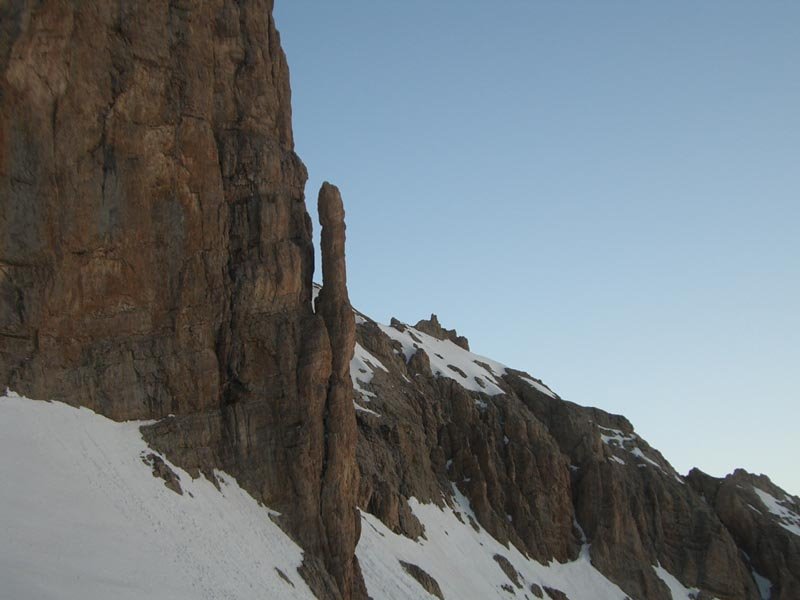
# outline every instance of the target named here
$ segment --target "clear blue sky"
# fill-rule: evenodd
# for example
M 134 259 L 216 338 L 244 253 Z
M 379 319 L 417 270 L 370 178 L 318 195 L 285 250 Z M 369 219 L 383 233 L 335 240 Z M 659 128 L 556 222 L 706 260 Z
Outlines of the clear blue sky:
M 683 473 L 695 465 L 719 477 L 738 466 L 767 474 L 792 493 L 800 494 L 800 61 L 800 2 L 496 2 L 351 0 L 345 3 L 277 0 L 276 18 L 291 69 L 296 147 L 309 170 L 308 203 L 314 217 L 317 189 L 326 178 L 341 187 L 347 212 L 349 285 L 352 304 L 377 319 L 413 322 L 432 313 L 470 339 L 473 350 L 538 376 L 569 400 L 621 413 Z

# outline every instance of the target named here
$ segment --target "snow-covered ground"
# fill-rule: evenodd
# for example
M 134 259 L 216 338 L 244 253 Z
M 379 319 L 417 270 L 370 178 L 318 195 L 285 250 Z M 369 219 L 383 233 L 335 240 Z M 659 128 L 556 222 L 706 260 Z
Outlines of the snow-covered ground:
M 700 590 L 696 588 L 688 588 L 659 564 L 653 567 L 656 574 L 667 586 L 669 589 L 673 600 L 695 600 Z
M 467 390 L 484 393 L 488 395 L 497 395 L 503 393 L 496 378 L 506 373 L 506 367 L 500 363 L 465 350 L 449 340 L 440 340 L 409 326 L 402 331 L 390 326 L 378 324 L 382 331 L 392 339 L 400 343 L 405 360 L 408 361 L 419 349 L 423 349 L 429 357 L 431 370 L 434 375 L 453 379 Z
M 151 452 L 139 433 L 140 422 L 116 423 L 84 408 L 78 409 L 56 402 L 38 402 L 8 392 L 0 398 L 0 543 L 0 597 L 18 600 L 76 600 L 153 598 L 174 600 L 207 599 L 314 598 L 296 569 L 302 563 L 302 550 L 271 521 L 274 512 L 258 504 L 227 474 L 218 472 L 221 491 L 203 477 L 196 479 L 164 460 L 180 479 L 183 496 L 169 490 L 142 459 Z M 375 599 L 410 599 L 431 597 L 398 561 L 418 565 L 438 582 L 445 597 L 465 600 L 514 597 L 532 599 L 531 584 L 564 591 L 571 600 L 623 599 L 627 596 L 590 564 L 588 545 L 575 562 L 542 564 L 525 557 L 514 546 L 504 547 L 477 524 L 468 502 L 454 487 L 454 508 L 410 501 L 411 508 L 425 528 L 425 537 L 416 541 L 391 532 L 374 516 L 362 512 L 362 535 L 356 551 L 369 592 Z M 653 567 L 679 599 L 691 593 L 660 567 Z M 495 556 L 504 557 L 516 571 L 517 583 L 510 579 Z M 372 370 L 383 365 L 362 353 L 357 359 Z
M 756 487 L 753 487 L 754 492 L 757 494 L 761 502 L 770 513 L 774 516 L 781 527 L 795 535 L 800 536 L 800 516 L 792 510 L 785 506 L 776 498 L 767 492 Z
M 539 391 L 553 398 L 558 398 L 556 394 L 547 386 L 539 382 L 529 378 L 525 377 L 521 377 L 521 379 Z
M 117 600 L 151 598 L 168 600 L 213 599 L 314 598 L 296 570 L 302 559 L 302 550 L 271 521 L 270 512 L 240 488 L 234 479 L 220 472 L 221 492 L 204 477 L 193 481 L 187 473 L 172 466 L 184 491 L 182 496 L 166 488 L 141 457 L 152 452 L 141 438 L 138 422 L 115 423 L 84 408 L 78 409 L 59 403 L 36 402 L 6 392 L 0 401 L 0 598 L 18 600 Z M 291 581 L 291 585 L 278 573 L 278 569 Z
M 475 530 L 469 520 L 475 518 L 467 500 L 455 489 L 455 507 L 441 509 L 433 504 L 422 504 L 412 498 L 409 503 L 415 515 L 425 527 L 425 537 L 415 541 L 392 532 L 370 514 L 362 513 L 362 532 L 357 553 L 370 596 L 383 599 L 432 598 L 413 577 L 400 567 L 400 560 L 419 566 L 437 581 L 445 598 L 470 599 L 509 598 L 534 598 L 530 584 L 562 590 L 572 600 L 605 600 L 626 598 L 626 594 L 591 565 L 587 545 L 576 561 L 562 564 L 555 561 L 544 565 L 525 557 L 513 546 L 506 548 L 479 526 Z M 516 570 L 520 588 L 504 573 L 494 555 L 505 557 Z M 501 586 L 510 586 L 511 592 Z
M 401 344 L 403 357 L 407 362 L 419 348 L 424 350 L 429 358 L 432 373 L 438 377 L 446 377 L 452 379 L 469 391 L 480 392 L 490 395 L 498 395 L 503 393 L 497 380 L 507 373 L 507 366 L 464 349 L 449 340 L 441 340 L 425 333 L 411 326 L 405 326 L 404 332 L 385 324 L 375 323 L 387 336 Z M 362 385 L 370 382 L 376 368 L 388 371 L 380 362 L 357 342 L 351 365 L 351 376 L 355 390 L 362 401 L 367 401 L 375 395 Z M 547 386 L 528 377 L 521 377 L 524 381 L 539 391 L 553 398 L 559 397 Z M 312 310 L 322 287 L 320 284 L 314 283 L 312 289 Z M 360 312 L 354 309 L 356 324 L 363 324 L 368 321 Z M 355 401 L 356 410 L 378 414 Z
M 666 474 L 664 468 L 658 463 L 644 454 L 637 444 L 639 437 L 634 433 L 628 435 L 621 431 L 616 429 L 604 427 L 597 425 L 601 432 L 600 436 L 603 443 L 613 448 L 616 448 L 628 452 L 636 458 L 643 462 L 638 462 L 639 466 L 646 466 L 644 462 L 658 469 Z M 612 459 L 621 464 L 626 464 L 625 461 L 613 455 Z M 680 484 L 684 482 L 679 479 Z
M 355 392 L 360 396 L 361 401 L 368 401 L 376 395 L 364 387 L 372 381 L 376 368 L 388 372 L 386 368 L 382 363 L 359 344 L 356 342 L 353 357 L 350 363 L 350 374 Z M 378 414 L 362 406 L 355 402 L 355 409 Z

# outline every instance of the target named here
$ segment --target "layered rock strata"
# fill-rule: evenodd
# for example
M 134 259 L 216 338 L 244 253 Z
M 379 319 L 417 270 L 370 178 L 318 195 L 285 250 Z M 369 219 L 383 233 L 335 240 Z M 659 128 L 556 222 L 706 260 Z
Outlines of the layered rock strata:
M 271 0 L 191 2 L 4 2 L 0 28 L 0 382 L 31 397 L 55 399 L 86 406 L 114 419 L 157 419 L 145 432 L 151 443 L 197 474 L 221 467 L 237 477 L 252 494 L 283 514 L 282 523 L 306 549 L 307 575 L 329 597 L 351 597 L 356 520 L 353 516 L 355 432 L 347 371 L 352 345 L 352 316 L 344 289 L 342 213 L 330 209 L 323 225 L 327 232 L 325 319 L 311 309 L 313 263 L 312 226 L 302 197 L 307 173 L 293 146 L 288 68 L 273 20 Z
M 798 536 L 777 536 L 774 526 L 748 546 L 735 526 L 740 517 L 729 517 L 679 476 L 662 455 L 638 436 L 626 418 L 567 402 L 535 378 L 471 353 L 435 320 L 421 321 L 422 327 L 412 327 L 395 321 L 388 327 L 362 318 L 357 328 L 357 343 L 376 366 L 356 393 L 359 434 L 358 457 L 362 475 L 358 503 L 394 531 L 416 538 L 425 534 L 407 504 L 412 496 L 424 502 L 446 502 L 457 490 L 468 498 L 480 525 L 501 542 L 510 542 L 540 562 L 575 560 L 583 544 L 589 544 L 592 563 L 633 598 L 669 600 L 671 592 L 653 567 L 660 566 L 705 598 L 736 599 L 760 598 L 753 563 L 765 573 L 767 559 L 774 564 L 767 577 L 792 590 L 788 573 L 798 573 L 792 545 Z M 757 544 L 772 548 L 761 558 L 748 561 L 745 552 L 758 557 Z
M 714 478 L 694 468 L 687 477 L 687 481 L 706 501 L 714 510 L 733 537 L 753 572 L 767 580 L 771 585 L 764 585 L 772 600 L 788 600 L 800 597 L 800 499 L 789 495 L 763 475 L 754 475 L 740 469 L 724 478 Z
M 321 243 L 323 286 L 316 300 L 316 311 L 322 318 L 328 331 L 332 352 L 332 362 L 323 417 L 325 426 L 325 452 L 323 466 L 322 513 L 327 517 L 324 524 L 328 542 L 326 556 L 329 567 L 345 597 L 353 596 L 353 580 L 360 586 L 361 577 L 353 577 L 358 568 L 354 553 L 359 534 L 360 517 L 356 509 L 356 498 L 359 480 L 359 472 L 356 460 L 357 429 L 353 404 L 353 386 L 350 375 L 350 366 L 355 344 L 355 317 L 349 301 L 346 283 L 344 210 L 339 190 L 326 182 L 319 192 L 318 210 L 321 227 Z M 363 586 L 358 595 L 366 595 Z
M 302 574 L 320 598 L 364 598 L 366 594 L 354 552 L 360 534 L 356 504 L 396 532 L 423 539 L 425 531 L 408 501 L 444 503 L 463 493 L 481 525 L 497 539 L 542 562 L 571 560 L 589 546 L 592 563 L 634 598 L 668 600 L 670 592 L 654 567 L 663 568 L 701 596 L 735 600 L 759 597 L 759 586 L 781 600 L 798 597 L 800 503 L 766 480 L 742 472 L 720 481 L 695 471 L 685 480 L 619 416 L 566 402 L 536 378 L 470 353 L 467 339 L 442 326 L 435 314 L 411 327 L 396 321 L 388 328 L 352 312 L 346 286 L 344 213 L 338 189 L 326 183 L 319 192 L 323 283 L 314 311 L 311 304 L 314 263 L 311 222 L 304 203 L 305 168 L 293 150 L 288 69 L 267 0 L 191 2 L 13 2 L 0 5 L 0 362 L 0 382 L 28 396 L 86 406 L 112 418 L 154 420 L 142 430 L 150 444 L 192 474 L 215 480 L 215 468 L 227 471 L 254 496 L 282 514 L 277 520 L 305 549 Z M 398 564 L 434 596 L 442 593 L 421 563 Z M 506 593 L 516 595 L 519 582 L 503 555 L 495 559 L 509 577 Z M 177 493 L 172 476 L 154 460 L 147 463 Z M 562 591 L 532 587 L 531 594 L 557 597 Z M 363 373 L 350 372 L 355 343 Z

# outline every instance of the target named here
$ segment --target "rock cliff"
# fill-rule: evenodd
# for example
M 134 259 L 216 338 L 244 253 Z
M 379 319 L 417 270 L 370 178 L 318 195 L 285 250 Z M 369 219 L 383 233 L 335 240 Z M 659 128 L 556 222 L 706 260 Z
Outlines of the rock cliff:
M 271 14 L 271 0 L 191 2 L 45 2 L 3 3 L 0 65 L 0 381 L 30 396 L 84 405 L 114 419 L 163 419 L 147 430 L 148 439 L 186 467 L 212 476 L 216 466 L 235 474 L 251 493 L 284 514 L 283 524 L 307 550 L 308 575 L 322 595 L 351 597 L 357 525 L 353 502 L 358 474 L 354 466 L 355 432 L 347 371 L 353 340 L 352 316 L 345 288 L 343 214 L 329 186 L 322 191 L 326 291 L 319 316 L 311 310 L 313 261 L 312 226 L 302 197 L 307 173 L 293 147 L 288 69 Z
M 786 600 L 800 597 L 800 499 L 791 496 L 774 484 L 765 475 L 754 475 L 740 469 L 722 479 L 714 478 L 694 468 L 687 477 L 687 481 L 715 511 L 741 550 L 745 561 L 765 588 L 764 580 L 772 583 L 771 596 L 773 600 Z
M 450 503 L 457 492 L 468 499 L 479 525 L 501 542 L 512 544 L 540 563 L 574 561 L 588 543 L 592 564 L 633 598 L 670 599 L 673 593 L 654 567 L 665 570 L 701 598 L 738 599 L 762 597 L 758 586 L 771 581 L 773 598 L 797 598 L 797 544 L 800 539 L 800 507 L 798 501 L 764 479 L 753 480 L 742 472 L 721 482 L 695 471 L 684 480 L 658 451 L 637 435 L 626 418 L 565 401 L 538 379 L 467 351 L 468 345 L 433 318 L 412 327 L 395 320 L 387 327 L 360 316 L 357 328 L 356 358 L 351 369 L 355 384 L 359 432 L 358 457 L 362 475 L 359 496 L 360 507 L 379 518 L 390 530 L 415 538 L 425 534 L 409 506 L 412 498 L 425 502 Z
M 498 595 L 567 598 L 564 591 L 531 579 L 541 565 L 586 562 L 603 574 L 593 581 L 636 598 L 668 600 L 677 585 L 704 599 L 797 598 L 800 578 L 800 502 L 762 478 L 739 472 L 721 481 L 694 470 L 685 480 L 623 417 L 569 403 L 535 377 L 471 353 L 467 338 L 443 327 L 435 315 L 412 326 L 395 321 L 385 327 L 352 310 L 346 284 L 344 211 L 339 190 L 326 182 L 319 193 L 323 284 L 314 298 L 312 225 L 304 202 L 305 168 L 293 148 L 288 70 L 268 1 L 18 2 L 0 5 L 0 383 L 27 396 L 85 406 L 116 420 L 149 419 L 141 431 L 151 447 L 188 473 L 215 481 L 217 468 L 231 474 L 252 496 L 282 514 L 276 520 L 305 550 L 301 575 L 319 598 L 366 598 L 366 573 L 356 555 L 362 523 L 369 523 L 376 552 L 382 539 L 446 540 L 459 522 L 481 548 L 493 544 L 488 564 L 505 578 Z M 407 556 L 391 565 L 433 597 L 451 597 L 452 582 L 436 581 L 433 568 Z M 163 459 L 153 453 L 146 467 L 180 491 Z M 431 531 L 432 524 L 452 517 L 447 529 Z

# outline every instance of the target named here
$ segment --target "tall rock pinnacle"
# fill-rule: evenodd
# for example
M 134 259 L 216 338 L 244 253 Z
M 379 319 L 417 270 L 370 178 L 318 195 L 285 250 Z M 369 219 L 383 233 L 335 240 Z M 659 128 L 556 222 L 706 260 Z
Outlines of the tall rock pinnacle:
M 355 343 L 355 321 L 346 286 L 344 210 L 339 190 L 325 181 L 321 188 L 318 200 L 318 209 L 321 227 L 321 241 L 323 284 L 317 302 L 317 313 L 321 315 L 328 331 L 332 354 L 332 366 L 325 409 L 326 444 L 322 486 L 321 509 L 329 543 L 327 557 L 327 566 L 345 597 L 360 597 L 352 588 L 357 563 L 354 554 L 359 535 L 360 520 L 355 508 L 359 474 L 356 458 L 357 431 L 353 401 L 353 390 L 349 369 Z

